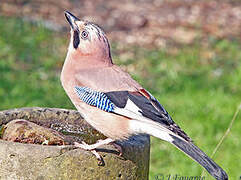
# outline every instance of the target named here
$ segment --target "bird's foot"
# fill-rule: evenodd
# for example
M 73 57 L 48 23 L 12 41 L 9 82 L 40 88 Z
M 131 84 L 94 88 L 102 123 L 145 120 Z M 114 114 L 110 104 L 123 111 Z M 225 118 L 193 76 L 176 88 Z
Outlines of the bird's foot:
M 75 147 L 83 149 L 91 152 L 96 157 L 98 161 L 98 165 L 104 165 L 104 162 L 102 156 L 96 151 L 96 147 L 97 148 L 102 145 L 108 144 L 113 142 L 115 140 L 113 140 L 109 138 L 108 138 L 104 140 L 101 140 L 97 141 L 97 143 L 89 145 L 87 144 L 83 141 L 81 143 L 75 142 L 74 145 Z
M 83 140 L 81 143 L 75 142 L 74 145 L 75 147 L 83 149 L 89 151 L 96 157 L 98 161 L 98 165 L 104 165 L 104 162 L 102 156 L 95 150 L 96 149 L 91 146 L 93 145 L 90 145 L 86 144 Z

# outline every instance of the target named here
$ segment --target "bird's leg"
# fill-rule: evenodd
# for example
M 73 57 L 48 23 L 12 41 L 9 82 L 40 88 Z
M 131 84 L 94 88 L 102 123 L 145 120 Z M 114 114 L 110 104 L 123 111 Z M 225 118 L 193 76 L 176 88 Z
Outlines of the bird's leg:
M 114 140 L 110 138 L 108 138 L 104 140 L 100 140 L 98 141 L 94 144 L 89 145 L 82 141 L 82 143 L 78 143 L 76 142 L 74 143 L 75 147 L 82 148 L 82 149 L 90 151 L 95 149 L 102 145 L 104 145 L 114 142 Z

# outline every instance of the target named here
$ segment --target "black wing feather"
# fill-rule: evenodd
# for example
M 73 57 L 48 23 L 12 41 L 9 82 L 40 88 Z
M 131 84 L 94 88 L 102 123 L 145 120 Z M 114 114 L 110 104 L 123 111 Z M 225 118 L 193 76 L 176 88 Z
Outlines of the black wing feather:
M 143 116 L 161 124 L 176 134 L 188 141 L 191 141 L 191 138 L 188 137 L 186 133 L 182 131 L 180 127 L 175 123 L 164 108 L 154 97 L 150 95 L 150 99 L 138 92 L 118 91 L 111 91 L 113 92 L 109 92 L 105 93 L 111 101 L 113 103 L 118 107 L 123 109 L 126 105 L 129 98 L 141 111 L 140 112 Z
M 128 93 L 129 95 L 128 91 L 113 91 L 111 92 L 105 93 L 107 96 L 111 101 L 112 102 L 118 107 L 120 108 L 124 108 L 126 105 L 128 98 Z

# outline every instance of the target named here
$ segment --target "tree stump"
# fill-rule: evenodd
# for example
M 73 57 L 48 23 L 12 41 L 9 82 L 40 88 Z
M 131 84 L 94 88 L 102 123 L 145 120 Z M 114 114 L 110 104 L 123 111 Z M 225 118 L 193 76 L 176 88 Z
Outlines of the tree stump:
M 149 136 L 145 135 L 132 136 L 128 141 L 118 142 L 123 147 L 123 155 L 119 157 L 118 153 L 114 147 L 110 145 L 102 146 L 98 151 L 102 156 L 105 164 L 101 166 L 98 165 L 96 157 L 90 152 L 81 149 L 77 149 L 70 145 L 59 146 L 55 145 L 47 145 L 29 144 L 0 140 L 0 179 L 23 180 L 27 179 L 36 180 L 42 180 L 57 179 L 61 180 L 94 179 L 136 179 L 140 180 L 144 179 L 148 179 L 150 145 Z M 88 143 L 93 143 L 100 139 L 106 138 L 100 133 L 95 130 L 89 125 L 85 121 L 77 111 L 71 110 L 52 108 L 21 108 L 19 109 L 6 110 L 0 112 L 0 126 L 4 125 L 13 120 L 18 119 L 23 119 L 44 127 L 56 130 L 62 133 L 68 138 L 74 141 L 78 141 L 83 140 Z

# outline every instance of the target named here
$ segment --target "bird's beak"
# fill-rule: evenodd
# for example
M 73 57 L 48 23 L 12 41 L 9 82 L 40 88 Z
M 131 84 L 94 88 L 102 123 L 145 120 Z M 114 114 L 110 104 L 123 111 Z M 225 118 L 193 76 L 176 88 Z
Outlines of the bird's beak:
M 81 21 L 71 13 L 69 11 L 65 11 L 65 16 L 70 25 L 73 30 L 77 30 L 78 28 L 77 24 L 74 22 L 79 21 Z

